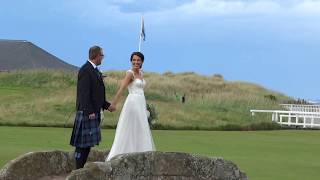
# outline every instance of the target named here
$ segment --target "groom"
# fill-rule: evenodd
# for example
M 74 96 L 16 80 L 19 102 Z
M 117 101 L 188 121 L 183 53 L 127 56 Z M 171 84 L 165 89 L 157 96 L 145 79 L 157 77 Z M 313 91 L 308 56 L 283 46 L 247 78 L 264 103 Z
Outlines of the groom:
M 77 110 L 75 120 L 71 137 L 70 144 L 75 147 L 75 151 L 76 169 L 83 168 L 83 167 L 87 160 L 91 147 L 98 145 L 101 140 L 101 136 L 100 125 L 101 117 L 100 115 L 101 109 L 109 110 L 111 112 L 116 109 L 106 100 L 105 95 L 105 88 L 101 72 L 96 67 L 101 64 L 104 56 L 102 48 L 98 46 L 94 46 L 89 49 L 89 59 L 80 69 L 78 73 L 76 108 Z

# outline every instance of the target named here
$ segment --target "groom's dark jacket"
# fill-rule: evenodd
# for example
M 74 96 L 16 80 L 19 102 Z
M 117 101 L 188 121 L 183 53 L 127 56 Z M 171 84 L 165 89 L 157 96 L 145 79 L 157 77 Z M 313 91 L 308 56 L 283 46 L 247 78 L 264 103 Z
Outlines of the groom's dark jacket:
M 98 113 L 100 112 L 102 108 L 107 110 L 110 105 L 110 104 L 107 100 L 106 102 L 105 92 L 105 88 L 101 73 L 96 69 L 95 69 L 89 61 L 87 61 L 80 69 L 78 75 L 77 90 L 76 107 L 77 111 L 83 111 L 85 115 L 88 115 L 92 113 Z

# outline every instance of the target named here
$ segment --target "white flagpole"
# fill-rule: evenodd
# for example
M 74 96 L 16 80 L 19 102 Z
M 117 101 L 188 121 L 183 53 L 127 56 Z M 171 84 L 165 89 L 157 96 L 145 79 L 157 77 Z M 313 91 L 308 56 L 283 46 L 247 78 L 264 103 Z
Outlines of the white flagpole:
M 141 40 L 142 38 L 140 34 L 139 47 L 139 52 L 141 52 Z
M 143 21 L 143 16 L 141 16 L 141 25 L 140 32 L 139 45 L 139 52 L 141 52 L 141 47 L 142 35 Z

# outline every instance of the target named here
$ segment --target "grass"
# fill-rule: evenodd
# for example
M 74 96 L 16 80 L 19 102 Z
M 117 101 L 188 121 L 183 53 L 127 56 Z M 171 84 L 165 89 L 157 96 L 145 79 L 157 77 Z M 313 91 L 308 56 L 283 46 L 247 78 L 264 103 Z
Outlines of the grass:
M 318 131 L 287 130 L 275 131 L 188 131 L 152 130 L 153 136 L 158 151 L 174 151 L 191 153 L 210 156 L 218 156 L 232 161 L 238 165 L 241 170 L 245 171 L 250 179 L 255 180 L 300 180 L 302 179 L 315 180 L 319 178 L 318 171 L 320 167 L 320 156 L 317 155 L 320 150 L 320 132 Z M 43 128 L 9 127 L 0 127 L 0 168 L 11 159 L 15 158 L 19 155 L 32 151 L 61 149 L 62 150 L 68 150 L 73 151 L 72 147 L 68 145 L 71 132 L 71 128 Z M 96 147 L 101 150 L 110 149 L 114 136 L 114 130 L 103 130 L 103 140 L 100 146 Z
M 278 103 L 291 99 L 282 94 L 268 90 L 258 85 L 246 82 L 224 80 L 222 76 L 203 76 L 190 72 L 177 74 L 169 73 L 160 74 L 147 72 L 145 78 L 147 82 L 147 86 L 145 92 L 147 102 L 154 105 L 158 113 L 157 128 L 182 129 L 224 129 L 224 127 L 239 127 L 236 129 L 244 129 L 254 123 L 258 124 L 270 122 L 271 115 L 261 115 L 257 116 L 253 119 L 250 115 L 249 110 L 254 108 L 257 109 L 279 109 Z M 69 127 L 73 125 L 75 111 L 76 81 L 77 74 L 55 71 L 19 71 L 7 73 L 0 73 L 0 125 L 35 126 L 48 126 Z M 124 71 L 108 71 L 106 80 L 106 91 L 107 99 L 111 100 L 116 92 L 120 82 L 124 75 Z M 118 111 L 114 113 L 105 112 L 105 116 L 104 127 L 109 127 L 114 128 L 117 123 L 121 107 L 125 98 L 125 94 L 118 106 Z M 186 93 L 186 104 L 181 104 L 181 96 Z M 276 101 L 264 97 L 271 94 L 276 97 Z M 273 127 L 271 126 L 260 126 L 263 127 Z

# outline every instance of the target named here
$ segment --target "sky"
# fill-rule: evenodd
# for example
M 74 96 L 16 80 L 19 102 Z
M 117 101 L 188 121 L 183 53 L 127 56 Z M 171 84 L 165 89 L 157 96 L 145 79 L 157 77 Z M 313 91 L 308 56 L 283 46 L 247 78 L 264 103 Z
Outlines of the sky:
M 142 43 L 142 51 L 145 56 L 144 71 L 163 73 L 169 71 L 176 73 L 190 71 L 203 75 L 222 74 L 226 80 L 251 82 L 295 98 L 314 99 L 320 99 L 320 84 L 319 79 L 320 57 L 320 0 L 26 0 L 22 1 L 14 0 L 7 1 L 1 0 L 0 7 L 0 39 L 28 40 L 65 61 L 76 66 L 81 66 L 87 60 L 89 46 L 98 45 L 104 49 L 105 58 L 100 70 L 125 70 L 130 68 L 129 58 L 131 53 L 138 50 L 141 16 L 144 16 L 145 25 L 146 41 Z

